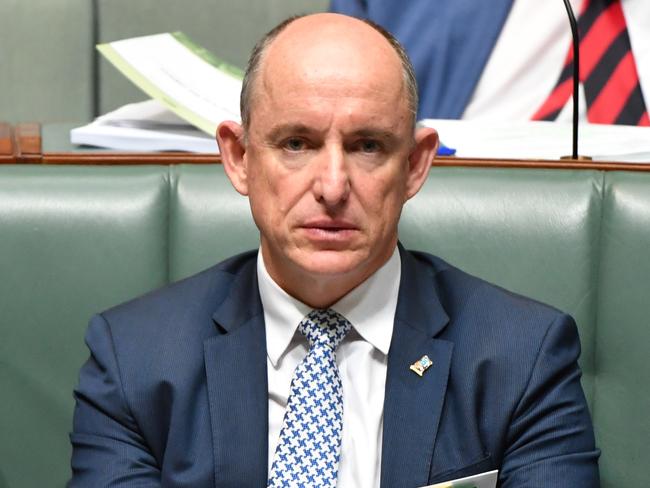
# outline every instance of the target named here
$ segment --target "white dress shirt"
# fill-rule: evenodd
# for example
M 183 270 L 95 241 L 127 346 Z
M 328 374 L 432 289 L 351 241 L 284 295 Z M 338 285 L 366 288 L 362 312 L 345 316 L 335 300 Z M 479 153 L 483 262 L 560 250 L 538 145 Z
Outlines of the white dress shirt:
M 571 43 L 571 32 L 564 4 L 561 0 L 514 0 L 512 8 L 483 72 L 472 98 L 463 115 L 463 119 L 511 122 L 530 120 L 552 91 L 558 79 Z M 650 103 L 650 0 L 622 0 L 621 4 L 627 24 L 630 41 L 635 58 L 641 87 L 646 104 Z M 570 123 L 572 116 L 572 102 L 570 98 L 556 120 Z M 586 104 L 583 91 L 580 95 L 581 120 L 586 120 Z M 581 9 L 583 0 L 570 0 L 577 18 Z
M 370 277 L 331 307 L 350 321 L 353 327 L 337 349 L 336 357 L 343 388 L 343 402 L 344 406 L 342 443 L 337 488 L 379 488 L 381 459 L 383 408 L 388 353 L 392 335 L 401 271 L 399 252 L 396 248 L 390 259 Z M 312 309 L 289 295 L 276 284 L 266 271 L 261 250 L 258 255 L 257 268 L 260 295 L 264 310 L 267 348 L 269 411 L 268 467 L 270 472 L 283 421 L 294 370 L 308 352 L 308 341 L 297 329 L 300 322 Z

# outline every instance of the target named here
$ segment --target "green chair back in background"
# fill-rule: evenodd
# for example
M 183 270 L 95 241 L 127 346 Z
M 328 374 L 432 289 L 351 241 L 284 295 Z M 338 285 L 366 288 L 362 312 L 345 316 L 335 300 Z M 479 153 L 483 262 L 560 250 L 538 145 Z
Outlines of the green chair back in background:
M 88 355 L 82 339 L 90 315 L 127 299 L 196 272 L 235 253 L 256 247 L 258 238 L 246 200 L 231 188 L 220 165 L 200 166 L 80 167 L 0 166 L 0 428 L 0 488 L 62 486 L 69 475 L 69 433 L 73 407 L 72 394 L 79 368 Z M 422 192 L 405 206 L 399 235 L 406 247 L 432 252 L 468 271 L 510 289 L 549 303 L 572 314 L 577 319 L 583 346 L 583 382 L 593 416 L 599 446 L 603 451 L 601 465 L 604 487 L 645 487 L 650 457 L 645 447 L 650 434 L 649 351 L 650 201 L 650 173 L 551 170 L 434 168 Z

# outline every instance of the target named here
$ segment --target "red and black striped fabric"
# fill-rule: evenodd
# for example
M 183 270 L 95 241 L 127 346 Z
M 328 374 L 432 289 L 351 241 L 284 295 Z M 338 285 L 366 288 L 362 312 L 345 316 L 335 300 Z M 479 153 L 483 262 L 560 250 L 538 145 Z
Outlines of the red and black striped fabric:
M 580 80 L 583 86 L 587 103 L 587 118 L 589 122 L 596 123 L 650 126 L 650 120 L 640 85 L 635 61 L 631 48 L 630 40 L 620 0 L 585 0 L 578 22 L 580 37 Z M 570 48 L 560 77 L 553 91 L 539 109 L 533 116 L 533 120 L 555 120 L 562 109 L 572 95 L 573 52 Z

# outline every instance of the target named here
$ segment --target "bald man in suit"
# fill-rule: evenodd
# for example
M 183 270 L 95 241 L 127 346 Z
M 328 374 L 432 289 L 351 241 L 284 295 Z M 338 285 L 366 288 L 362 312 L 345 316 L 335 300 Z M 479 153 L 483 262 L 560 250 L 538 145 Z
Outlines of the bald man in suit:
M 597 457 L 590 418 L 579 380 L 579 343 L 574 321 L 560 312 L 481 281 L 428 254 L 407 251 L 398 244 L 397 226 L 403 204 L 417 193 L 427 176 L 439 142 L 435 130 L 415 127 L 417 92 L 412 66 L 397 41 L 378 27 L 337 14 L 319 14 L 288 20 L 269 33 L 253 50 L 242 90 L 242 122 L 224 121 L 216 131 L 225 170 L 236 190 L 247 196 L 260 234 L 260 249 L 239 255 L 197 275 L 95 316 L 86 337 L 92 355 L 81 371 L 73 431 L 72 486 L 256 487 L 267 486 L 415 487 L 498 469 L 501 486 L 598 487 Z M 296 386 L 291 378 L 313 352 L 299 325 L 314 312 L 335 314 L 351 326 L 333 354 L 342 391 L 342 427 L 336 431 L 335 463 L 322 470 L 328 477 L 279 483 L 277 470 Z

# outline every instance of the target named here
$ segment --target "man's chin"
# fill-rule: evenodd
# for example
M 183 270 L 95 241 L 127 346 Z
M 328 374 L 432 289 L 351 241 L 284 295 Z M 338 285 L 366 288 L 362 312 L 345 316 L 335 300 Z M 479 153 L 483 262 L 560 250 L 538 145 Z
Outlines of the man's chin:
M 297 264 L 306 272 L 316 277 L 333 277 L 347 275 L 362 272 L 366 258 L 365 254 L 359 251 L 345 250 L 315 250 L 300 256 Z

